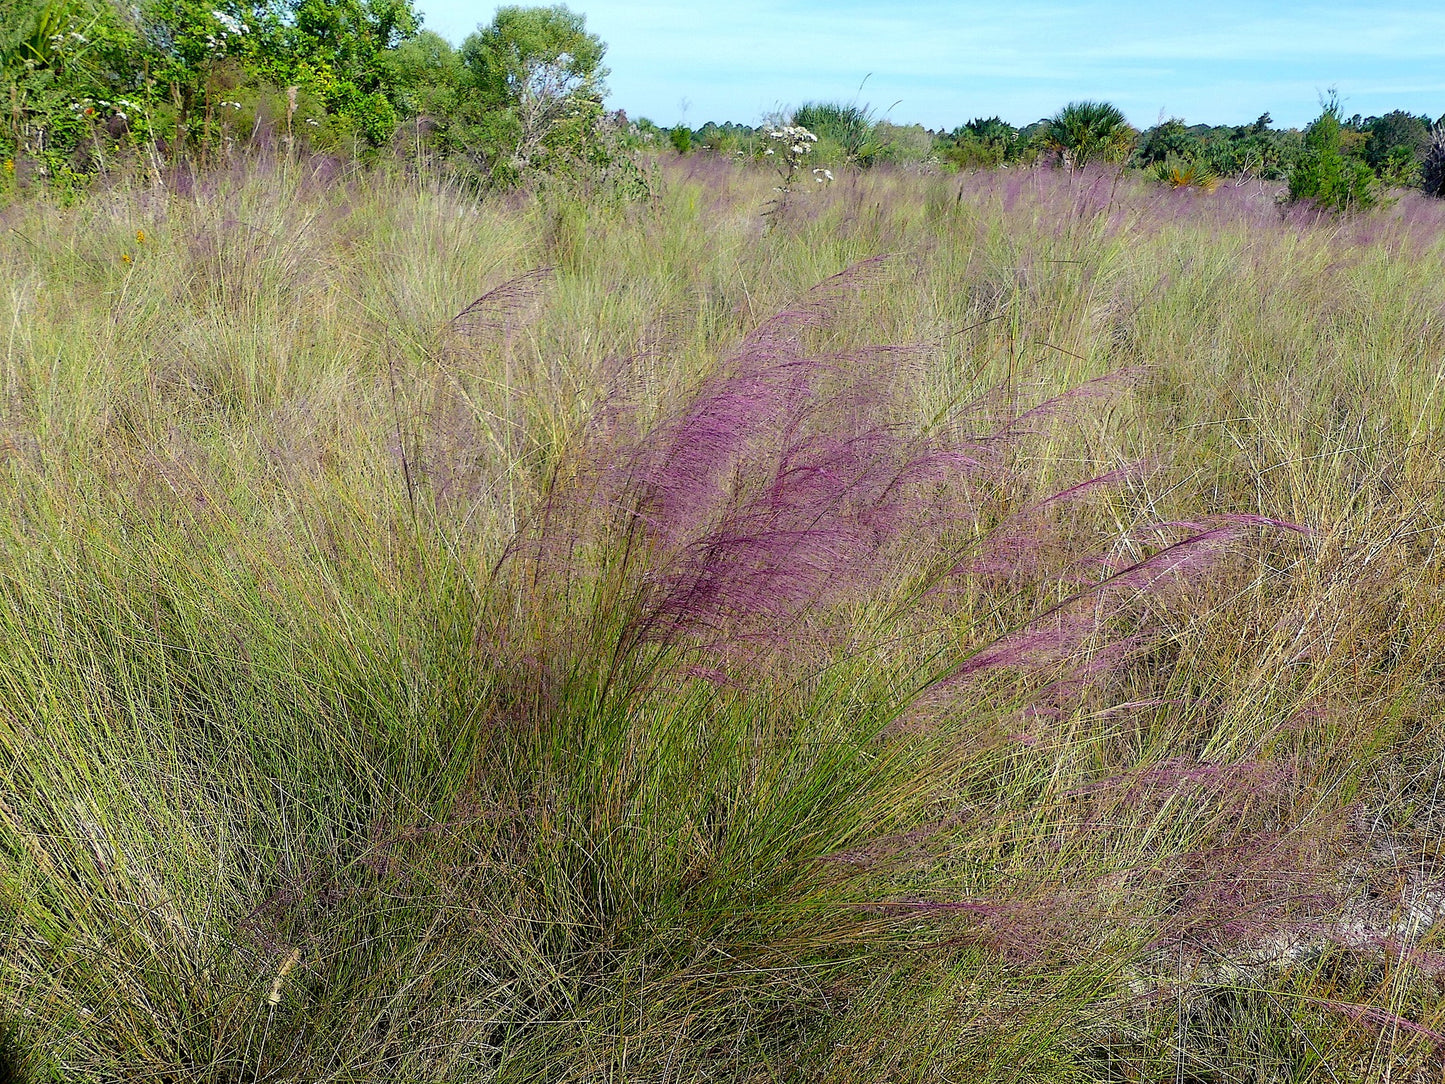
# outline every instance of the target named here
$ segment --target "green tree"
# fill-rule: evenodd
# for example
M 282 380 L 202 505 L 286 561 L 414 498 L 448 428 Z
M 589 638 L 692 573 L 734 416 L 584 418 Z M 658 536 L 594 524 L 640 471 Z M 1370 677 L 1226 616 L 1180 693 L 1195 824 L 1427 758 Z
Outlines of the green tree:
M 1137 133 L 1129 126 L 1123 113 L 1116 107 L 1106 102 L 1083 101 L 1068 104 L 1048 121 L 1044 136 L 1045 147 L 1058 156 L 1060 162 L 1072 169 L 1081 169 L 1092 161 L 1119 162 L 1127 158 L 1133 146 Z
M 474 126 L 483 148 L 492 156 L 496 176 L 517 178 L 530 169 L 561 157 L 586 157 L 597 150 L 606 69 L 601 65 L 606 47 L 597 36 L 586 32 L 584 16 L 560 5 L 549 7 L 502 7 L 490 24 L 467 38 L 460 51 L 475 92 Z
M 133 58 L 134 66 L 143 69 L 146 93 L 161 110 L 173 109 L 174 140 L 172 152 L 177 155 L 192 141 L 206 142 L 214 115 L 216 82 L 230 65 L 248 66 L 276 49 L 275 32 L 279 24 L 278 13 L 266 5 L 248 0 L 144 0 L 136 10 L 142 35 L 148 47 L 144 55 Z
M 959 168 L 985 168 L 997 166 L 1017 158 L 1022 146 L 1018 130 L 995 115 L 988 118 L 978 117 L 939 138 L 939 152 L 942 158 Z
M 1150 166 L 1171 160 L 1189 161 L 1199 157 L 1203 150 L 1202 142 L 1189 130 L 1181 118 L 1170 118 L 1145 132 L 1139 142 L 1134 155 L 1134 162 L 1141 166 Z
M 1271 179 L 1284 179 L 1298 154 L 1300 135 L 1295 129 L 1283 132 L 1270 130 L 1272 119 L 1269 113 L 1263 113 L 1251 125 L 1208 129 L 1203 138 L 1205 163 L 1220 176 L 1254 176 Z
M 1430 120 L 1397 110 L 1376 118 L 1371 118 L 1366 124 L 1367 137 L 1364 150 L 1365 161 L 1387 184 L 1410 185 L 1418 181 L 1419 165 L 1430 138 Z
M 445 39 L 432 31 L 422 31 L 381 55 L 378 61 L 381 84 L 401 123 L 404 137 L 399 148 L 404 154 L 436 164 L 452 159 L 463 163 L 460 153 L 465 150 L 458 138 L 459 129 L 455 121 L 465 100 L 467 84 L 466 72 L 456 49 Z
M 731 122 L 719 123 L 708 121 L 693 133 L 693 144 L 718 154 L 730 154 L 745 148 L 754 140 L 757 134 L 756 129 Z
M 1291 140 L 1298 140 L 1299 132 L 1271 132 L 1272 117 L 1266 112 L 1249 125 L 1229 126 L 1188 125 L 1180 118 L 1171 118 L 1146 131 L 1140 139 L 1131 160 L 1132 164 L 1147 169 L 1171 184 L 1178 184 L 1183 178 L 1239 177 L 1252 176 L 1278 179 L 1284 177 L 1293 152 Z
M 1324 209 L 1339 213 L 1365 209 L 1378 202 L 1375 176 L 1366 162 L 1345 153 L 1340 106 L 1332 95 L 1325 103 L 1321 115 L 1306 129 L 1301 157 L 1289 176 L 1289 198 L 1292 202 L 1309 201 Z
M 353 122 L 372 144 L 384 143 L 398 124 L 397 89 L 387 81 L 395 72 L 388 54 L 416 35 L 421 22 L 409 0 L 291 0 L 281 47 L 266 56 L 265 72 L 278 83 L 299 85 L 316 95 L 329 113 Z
M 426 116 L 435 121 L 442 121 L 456 109 L 458 92 L 464 80 L 465 70 L 458 53 L 447 40 L 435 32 L 423 30 L 380 56 L 378 77 L 398 113 L 407 118 Z

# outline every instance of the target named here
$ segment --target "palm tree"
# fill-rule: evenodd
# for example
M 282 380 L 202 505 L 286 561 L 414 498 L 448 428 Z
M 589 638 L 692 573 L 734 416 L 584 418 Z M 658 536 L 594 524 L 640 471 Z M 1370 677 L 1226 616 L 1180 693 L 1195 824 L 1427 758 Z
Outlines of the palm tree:
M 1071 169 L 1080 169 L 1093 160 L 1115 162 L 1123 160 L 1132 148 L 1136 134 L 1118 108 L 1107 102 L 1082 101 L 1070 103 L 1049 120 L 1045 132 L 1045 144 Z

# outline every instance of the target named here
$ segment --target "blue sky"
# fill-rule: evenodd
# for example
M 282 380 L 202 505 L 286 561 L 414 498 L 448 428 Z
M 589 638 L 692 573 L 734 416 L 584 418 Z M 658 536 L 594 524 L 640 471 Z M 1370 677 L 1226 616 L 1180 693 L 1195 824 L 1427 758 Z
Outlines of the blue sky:
M 665 124 L 731 120 L 755 124 L 766 114 L 811 100 L 859 101 L 896 122 L 951 128 L 977 115 L 999 115 L 1016 124 L 1031 122 L 1074 99 L 1106 99 L 1121 107 L 1137 127 L 1153 125 L 1161 112 L 1193 122 L 1247 123 L 1267 109 L 1278 126 L 1302 126 L 1318 113 L 1321 92 L 1337 87 L 1346 114 L 1379 114 L 1397 108 L 1436 117 L 1445 112 L 1445 11 L 1438 3 L 1284 2 L 1144 3 L 1137 0 L 1064 4 L 1043 0 L 985 3 L 932 0 L 732 0 L 683 4 L 624 0 L 574 0 L 569 5 L 608 46 L 609 106 Z M 496 10 L 457 0 L 417 0 L 428 27 L 458 43 Z

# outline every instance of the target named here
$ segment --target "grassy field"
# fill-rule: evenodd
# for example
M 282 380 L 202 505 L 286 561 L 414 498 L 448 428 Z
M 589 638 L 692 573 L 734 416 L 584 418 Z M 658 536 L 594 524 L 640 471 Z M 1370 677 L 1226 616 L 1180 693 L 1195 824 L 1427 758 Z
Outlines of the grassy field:
M 427 184 L 290 163 L 211 177 L 177 192 L 116 188 L 66 208 L 35 200 L 0 211 L 0 1077 L 29 1081 L 1438 1081 L 1445 1042 L 1444 872 L 1445 570 L 1439 545 L 1445 448 L 1445 208 L 1413 195 L 1370 217 L 1314 220 L 1254 186 L 1179 193 L 1108 174 L 1008 171 L 959 177 L 843 176 L 769 215 L 771 175 L 698 158 L 663 170 L 653 202 L 469 197 Z

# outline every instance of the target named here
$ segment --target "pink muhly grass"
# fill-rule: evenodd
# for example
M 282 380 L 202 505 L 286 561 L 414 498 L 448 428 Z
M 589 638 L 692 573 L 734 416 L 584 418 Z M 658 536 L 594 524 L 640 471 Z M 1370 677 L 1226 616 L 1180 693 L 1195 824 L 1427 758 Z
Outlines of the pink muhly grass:
M 625 408 L 615 411 L 590 433 L 577 461 L 563 468 L 532 529 L 508 555 L 532 566 L 534 579 L 552 580 L 551 598 L 564 598 L 586 579 L 604 588 L 621 626 L 623 654 L 644 646 L 676 648 L 685 639 L 720 659 L 742 644 L 782 644 L 801 616 L 876 587 L 888 546 L 939 532 L 945 522 L 938 497 L 962 476 L 986 469 L 980 449 L 906 431 L 890 419 L 889 379 L 908 358 L 908 351 L 881 347 L 845 357 L 808 356 L 801 335 L 824 322 L 843 297 L 874 278 L 881 264 L 871 261 L 835 277 L 752 332 L 679 409 L 641 436 L 628 437 Z M 601 556 L 606 566 L 590 577 L 583 563 Z
M 887 912 L 951 916 L 967 925 L 966 941 L 990 947 L 1004 958 L 1024 965 L 1043 959 L 1083 959 L 1096 950 L 1101 938 L 1121 939 L 1143 957 L 1200 952 L 1262 954 L 1281 945 L 1323 939 L 1342 899 L 1338 876 L 1339 848 L 1345 844 L 1335 824 L 1278 824 L 1295 776 L 1287 765 L 1262 762 L 1216 764 L 1180 758 L 1107 779 L 1067 794 L 1059 808 L 1066 812 L 1053 839 L 1043 841 L 1038 877 L 1020 877 L 1012 891 L 1007 878 L 995 893 L 959 900 L 896 900 L 873 905 Z M 1142 830 L 1159 857 L 1141 864 L 1138 843 Z M 1169 841 L 1175 823 L 1195 845 L 1175 850 Z
M 448 322 L 448 328 L 458 334 L 469 337 L 511 330 L 527 309 L 537 301 L 553 272 L 552 267 L 540 267 L 509 279 L 475 299 Z
M 1037 425 L 1118 388 L 1132 373 L 1112 373 L 1029 408 L 999 416 L 976 401 L 957 404 L 924 424 L 911 421 L 898 393 L 919 348 L 873 347 L 835 355 L 808 351 L 807 338 L 885 271 L 876 258 L 837 274 L 755 329 L 691 392 L 643 433 L 634 428 L 635 411 L 621 392 L 597 412 L 571 454 L 559 461 L 541 506 L 498 564 L 497 573 L 512 578 L 518 615 L 549 642 L 529 651 L 574 675 L 589 656 L 605 670 L 603 685 L 634 689 L 670 673 L 732 686 L 766 659 L 786 659 L 795 679 L 870 633 L 911 640 L 945 621 L 950 590 L 997 591 L 989 576 L 1004 569 L 1040 587 L 1079 563 L 1080 544 L 1061 536 L 1054 509 L 1132 479 L 1138 467 L 1120 467 L 1040 498 L 1011 515 L 1005 495 L 1030 488 L 1012 460 Z M 1094 579 L 1057 602 L 1009 632 L 948 660 L 934 653 L 912 696 L 939 692 L 987 670 L 1065 668 L 1040 701 L 1062 700 L 1082 679 L 1116 665 L 1137 642 L 1129 600 L 1205 566 L 1213 552 L 1251 526 L 1289 526 L 1259 517 L 1219 517 L 1206 523 L 1170 527 L 1185 536 L 1120 569 L 1093 561 Z M 858 628 L 856 606 L 888 600 L 870 631 Z M 505 619 L 495 636 L 516 639 L 516 618 Z
M 1313 1003 L 1356 1022 L 1368 1024 L 1381 1031 L 1399 1032 L 1433 1041 L 1437 1046 L 1435 1051 L 1439 1054 L 1439 1044 L 1445 1044 L 1445 1033 L 1414 1022 L 1394 1012 L 1379 1006 L 1349 1003 L 1320 998 L 1311 998 Z
M 1251 528 L 1268 528 L 1304 534 L 1307 528 L 1280 520 L 1254 515 L 1220 515 L 1203 522 L 1153 525 L 1160 531 L 1184 529 L 1185 536 L 1132 563 L 1109 570 L 1102 578 L 1081 588 L 1012 631 L 980 647 L 935 682 L 946 687 L 988 671 L 1001 668 L 1043 668 L 1078 659 L 1077 678 L 1099 672 L 1122 660 L 1140 641 L 1131 635 L 1100 639 L 1111 621 L 1117 623 L 1128 611 L 1128 603 L 1160 588 L 1162 584 L 1183 581 L 1209 567 L 1220 548 L 1234 541 Z M 999 538 L 1010 549 L 1001 554 L 990 544 L 981 557 L 955 567 L 954 574 L 989 573 L 1023 562 L 1036 536 L 1005 530 Z M 1038 503 L 1030 512 L 1129 474 L 1122 470 L 1075 486 Z M 1092 640 L 1097 646 L 1089 658 L 1078 656 L 1081 648 Z
M 1033 733 L 1004 735 L 1022 716 L 1066 715 L 1089 680 L 1118 666 L 1151 637 L 1143 601 L 1197 577 L 1230 542 L 1259 530 L 1303 533 L 1306 528 L 1265 516 L 1229 515 L 1147 525 L 1133 532 L 1136 555 L 1124 561 L 1079 557 L 1085 547 L 1060 524 L 1066 510 L 1106 488 L 1132 484 L 1142 468 L 1127 464 L 1039 497 L 1020 465 L 1031 429 L 1115 388 L 1126 376 L 1111 376 L 1002 418 L 967 402 L 925 424 L 911 423 L 896 391 L 917 352 L 878 348 L 839 355 L 808 352 L 808 335 L 882 270 L 876 261 L 836 276 L 752 333 L 707 377 L 645 429 L 622 392 L 598 411 L 568 455 L 559 458 L 541 504 L 496 566 L 494 644 L 513 663 L 514 707 L 539 726 L 552 725 L 577 688 L 628 713 L 654 691 L 674 696 L 694 682 L 728 693 L 784 688 L 886 639 L 906 655 L 879 718 L 884 740 L 902 732 L 904 713 L 934 705 L 944 719 L 983 709 L 995 716 L 993 755 L 1050 756 Z M 951 915 L 966 927 L 961 936 L 1023 963 L 1087 955 L 1120 940 L 1149 955 L 1195 943 L 1219 949 L 1300 934 L 1331 902 L 1333 869 L 1328 828 L 1292 823 L 1285 797 L 1293 776 L 1279 767 L 1175 760 L 1130 772 L 1064 796 L 1070 816 L 1043 839 L 1040 875 L 966 899 L 879 901 L 884 913 Z M 928 861 L 950 828 L 862 842 L 857 867 Z M 958 630 L 952 593 L 968 592 L 975 612 L 1004 614 L 1004 634 Z M 1000 705 L 973 684 L 1012 670 L 1030 675 L 1028 688 Z

